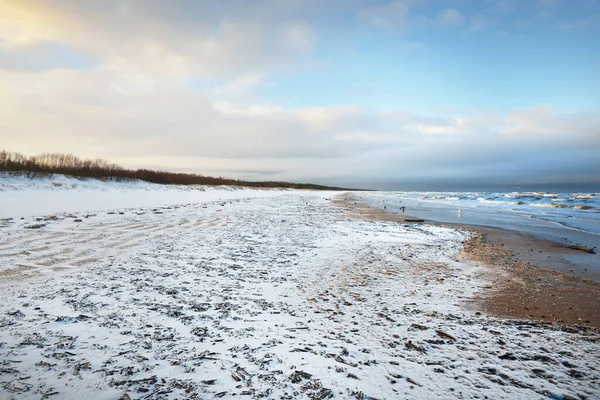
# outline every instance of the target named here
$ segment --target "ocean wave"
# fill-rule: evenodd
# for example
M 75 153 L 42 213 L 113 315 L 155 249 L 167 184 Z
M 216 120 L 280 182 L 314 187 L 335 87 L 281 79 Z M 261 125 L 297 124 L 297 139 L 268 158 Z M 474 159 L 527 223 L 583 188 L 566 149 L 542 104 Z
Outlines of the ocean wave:
M 578 194 L 574 196 L 575 198 L 580 199 L 597 199 L 600 197 L 596 194 L 592 194 L 590 193 L 588 194 Z
M 520 208 L 532 207 L 558 210 L 562 209 L 580 212 L 598 212 L 600 209 L 600 197 L 595 193 L 568 193 L 524 192 L 497 193 L 493 192 L 397 192 L 392 196 L 408 199 L 447 203 L 464 207 L 482 205 L 484 204 L 489 207 L 512 208 L 516 205 Z
M 481 198 L 477 198 L 478 203 L 479 202 L 496 204 L 515 205 L 519 203 L 518 201 L 512 201 L 498 200 L 485 198 L 479 197 Z
M 596 210 L 599 208 L 597 207 L 596 207 L 588 205 L 574 205 L 573 207 L 574 209 L 583 210 Z
M 591 211 L 598 210 L 598 207 L 593 206 L 585 204 L 570 204 L 548 203 L 527 203 L 527 205 L 534 207 L 546 208 L 567 209 L 572 209 L 582 211 Z
M 531 218 L 559 225 L 565 228 L 577 231 L 596 235 L 600 236 L 600 225 L 598 228 L 599 230 L 595 230 L 590 227 L 582 227 L 580 223 L 579 225 L 572 223 L 568 223 L 571 221 L 558 221 L 554 219 L 532 215 L 531 214 Z M 597 223 L 599 220 L 584 220 L 584 221 L 593 223 Z

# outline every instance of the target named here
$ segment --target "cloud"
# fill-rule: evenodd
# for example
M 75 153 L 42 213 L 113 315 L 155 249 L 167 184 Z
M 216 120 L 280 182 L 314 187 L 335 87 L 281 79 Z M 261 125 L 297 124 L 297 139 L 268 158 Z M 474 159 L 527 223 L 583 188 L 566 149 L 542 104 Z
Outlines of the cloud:
M 314 180 L 331 183 L 336 181 L 375 182 L 393 179 L 397 182 L 418 179 L 447 179 L 476 174 L 492 179 L 517 173 L 515 165 L 540 178 L 555 171 L 558 160 L 565 165 L 561 173 L 575 179 L 589 174 L 589 169 L 595 166 L 592 155 L 600 158 L 600 140 L 596 128 L 600 123 L 599 113 L 563 113 L 549 105 L 514 110 L 507 113 L 492 112 L 457 115 L 424 115 L 401 110 L 380 111 L 351 105 L 289 108 L 261 103 L 253 104 L 216 101 L 211 91 L 187 91 L 179 87 L 151 88 L 150 83 L 115 70 L 78 71 L 74 70 L 41 71 L 35 80 L 26 79 L 28 72 L 0 71 L 0 128 L 3 146 L 11 150 L 33 153 L 49 151 L 70 151 L 85 157 L 100 157 L 136 165 L 185 170 L 258 179 Z M 254 172 L 247 174 L 239 173 L 245 168 Z M 588 160 L 587 165 L 573 159 Z M 261 176 L 260 170 L 271 171 Z
M 247 94 L 250 90 L 261 82 L 261 77 L 256 74 L 246 74 L 237 77 L 228 81 L 223 84 L 217 86 L 213 91 L 215 94 L 219 95 L 234 96 L 238 97 Z
M 446 9 L 441 11 L 438 17 L 440 21 L 444 24 L 451 25 L 460 25 L 464 23 L 466 18 L 456 9 Z
M 449 180 L 476 176 L 479 181 L 521 178 L 523 169 L 529 171 L 529 179 L 585 179 L 600 161 L 598 110 L 570 114 L 546 105 L 505 111 L 420 113 L 401 109 L 382 110 L 350 104 L 323 105 L 318 98 L 308 105 L 292 107 L 278 100 L 262 98 L 259 93 L 285 71 L 295 70 L 325 49 L 336 50 L 323 35 L 334 30 L 353 51 L 353 30 L 364 30 L 386 40 L 406 28 L 411 42 L 394 41 L 395 50 L 408 46 L 427 48 L 428 58 L 436 54 L 426 35 L 418 38 L 411 24 L 419 11 L 428 10 L 420 28 L 449 24 L 477 32 L 499 23 L 489 5 L 507 13 L 512 2 L 486 2 L 481 14 L 470 14 L 476 10 L 440 9 L 428 3 L 413 1 L 314 0 L 249 2 L 233 0 L 215 2 L 188 0 L 71 1 L 8 0 L 0 3 L 0 141 L 5 148 L 30 154 L 49 151 L 72 152 L 85 157 L 101 157 L 133 166 L 157 167 L 256 179 L 318 180 L 334 184 L 345 182 L 353 187 L 361 183 Z M 364 91 L 375 91 L 382 82 L 373 70 L 373 83 L 348 82 Z M 320 76 L 306 85 L 316 85 Z M 338 12 L 345 6 L 343 19 Z
M 152 0 L 123 2 L 112 0 L 100 2 L 75 2 L 68 0 L 57 0 L 50 3 L 31 0 L 6 1 L 0 4 L 0 33 L 5 47 L 20 48 L 47 42 L 57 43 L 75 53 L 84 51 L 108 67 L 134 73 L 151 75 L 156 78 L 181 79 L 179 80 L 210 78 L 261 72 L 271 67 L 294 62 L 294 56 L 313 51 L 318 38 L 311 25 L 296 15 L 308 12 L 291 4 L 278 6 L 278 2 L 263 2 L 254 6 L 233 1 L 236 7 L 227 7 L 206 2 L 179 0 L 167 2 Z
M 553 106 L 538 106 L 511 111 L 506 117 L 504 124 L 499 130 L 499 134 L 509 137 L 513 140 L 520 141 L 537 141 L 543 146 L 590 146 L 590 148 L 600 148 L 600 136 L 596 134 L 600 121 L 600 114 L 591 112 L 587 113 L 583 112 L 560 113 Z
M 3 55 L 0 59 L 0 69 L 17 70 L 21 70 L 33 72 L 51 69 L 89 69 L 99 64 L 98 61 L 83 52 L 76 51 L 70 47 L 58 42 L 44 41 L 29 43 L 19 46 L 11 46 L 7 43 L 0 42 L 0 51 Z
M 359 20 L 369 23 L 376 27 L 384 29 L 397 29 L 405 27 L 410 10 L 411 0 L 397 0 L 382 4 L 379 4 L 362 9 L 358 14 Z

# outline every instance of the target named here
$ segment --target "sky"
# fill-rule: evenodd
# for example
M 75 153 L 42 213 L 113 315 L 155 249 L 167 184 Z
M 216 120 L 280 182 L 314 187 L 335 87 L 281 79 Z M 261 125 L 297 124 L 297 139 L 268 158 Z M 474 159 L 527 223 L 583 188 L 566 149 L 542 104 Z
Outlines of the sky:
M 101 158 L 132 168 L 144 167 L 253 180 L 286 180 L 362 188 L 401 190 L 513 190 L 526 187 L 600 191 L 600 0 L 213 0 L 0 0 L 0 148 L 30 155 L 46 152 L 67 152 L 86 158 Z

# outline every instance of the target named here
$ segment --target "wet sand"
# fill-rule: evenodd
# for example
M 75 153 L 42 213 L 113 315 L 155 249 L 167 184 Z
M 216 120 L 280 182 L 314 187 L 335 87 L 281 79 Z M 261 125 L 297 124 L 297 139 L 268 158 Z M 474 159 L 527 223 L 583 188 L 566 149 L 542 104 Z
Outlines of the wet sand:
M 511 256 L 520 263 L 527 265 L 542 267 L 569 274 L 585 280 L 593 280 L 600 283 L 600 271 L 593 268 L 582 268 L 578 265 L 572 264 L 567 258 L 571 258 L 575 256 L 580 257 L 583 263 L 592 261 L 600 256 L 596 254 L 589 254 L 580 250 L 569 249 L 565 244 L 549 240 L 539 238 L 529 234 L 495 227 L 488 227 L 458 224 L 451 224 L 450 226 L 465 228 L 484 234 L 488 243 L 494 246 L 502 248 L 507 248 Z
M 332 203 L 339 206 L 352 209 L 352 213 L 348 214 L 350 218 L 367 220 L 368 219 L 374 219 L 395 222 L 424 222 L 424 220 L 401 213 L 392 213 L 385 210 L 370 206 L 363 201 L 358 200 L 347 194 L 342 194 L 332 198 Z
M 465 243 L 463 255 L 468 259 L 489 265 L 484 277 L 491 283 L 484 288 L 484 295 L 479 299 L 474 299 L 474 304 L 482 306 L 486 311 L 502 316 L 600 327 L 600 284 L 591 280 L 585 279 L 549 268 L 565 248 L 557 248 L 555 243 L 541 240 L 514 232 L 479 228 L 474 230 L 474 237 Z
M 472 238 L 466 241 L 462 256 L 466 259 L 487 265 L 483 277 L 490 283 L 482 288 L 484 294 L 472 300 L 472 306 L 496 315 L 505 317 L 600 327 L 600 284 L 591 279 L 596 278 L 590 270 L 576 276 L 571 264 L 562 257 L 577 250 L 567 249 L 564 245 L 517 232 L 497 228 L 433 222 L 426 222 L 470 230 L 473 234 Z M 393 214 L 355 199 L 347 194 L 335 198 L 334 203 L 354 209 L 351 217 L 365 219 L 371 218 L 389 221 L 410 222 L 412 217 L 402 214 Z M 582 256 L 594 257 L 599 255 L 583 254 Z

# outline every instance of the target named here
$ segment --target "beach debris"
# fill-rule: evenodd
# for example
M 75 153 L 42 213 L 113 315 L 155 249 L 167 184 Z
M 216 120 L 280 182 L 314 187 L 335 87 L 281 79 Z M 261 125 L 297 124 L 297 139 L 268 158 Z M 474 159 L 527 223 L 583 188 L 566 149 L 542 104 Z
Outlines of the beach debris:
M 304 379 L 309 379 L 313 376 L 310 374 L 300 370 L 295 370 L 289 377 L 290 381 L 293 383 L 298 383 L 302 381 Z
M 144 383 L 148 383 L 153 384 L 157 382 L 157 377 L 158 376 L 154 375 L 149 377 L 137 379 L 129 380 L 118 381 L 113 384 L 116 386 L 121 386 L 125 385 L 129 386 L 135 384 Z M 130 373 L 125 373 L 128 374 Z
M 504 354 L 499 356 L 498 358 L 502 360 L 512 360 L 510 361 L 518 360 L 518 358 L 517 357 L 513 355 L 513 353 L 508 352 Z
M 190 332 L 191 334 L 200 338 L 200 341 L 204 341 L 205 338 L 209 336 L 208 333 L 208 328 L 206 327 L 196 327 L 190 330 Z
M 300 326 L 298 327 L 292 327 L 286 329 L 293 331 L 298 330 L 308 330 L 311 328 L 307 326 Z
M 411 384 L 418 386 L 422 386 L 422 385 L 418 383 L 411 378 L 410 377 L 406 377 L 406 381 L 410 383 Z
M 359 379 L 355 374 L 348 372 L 346 376 L 349 378 L 357 380 L 359 380 Z
M 576 250 L 583 251 L 590 254 L 595 254 L 597 253 L 593 249 L 586 246 L 580 245 L 570 245 L 566 248 Z
M 455 337 L 441 330 L 436 330 L 437 335 L 444 339 L 453 340 L 451 341 L 456 341 Z
M 25 316 L 25 314 L 19 310 L 15 310 L 17 311 L 10 311 L 6 313 L 7 315 L 19 318 L 21 318 Z
M 419 345 L 415 344 L 410 340 L 409 340 L 405 343 L 405 347 L 410 350 L 413 350 L 418 351 L 424 353 L 426 352 L 425 348 Z
M 311 395 L 311 399 L 316 400 L 324 400 L 333 397 L 333 393 L 331 389 L 325 388 L 323 387 L 317 392 Z
M 207 350 L 202 352 L 197 356 L 192 358 L 194 359 L 207 360 L 216 360 L 217 358 L 212 357 L 218 354 L 217 353 Z
M 23 227 L 26 229 L 39 229 L 44 227 L 48 224 L 30 224 L 32 225 L 27 225 Z
M 239 382 L 244 381 L 249 386 L 251 386 L 251 375 L 243 368 L 238 366 L 235 368 L 236 369 L 231 371 L 231 376 L 235 381 Z
M 377 315 L 381 316 L 380 317 L 385 319 L 390 322 L 396 322 L 395 320 L 385 313 L 381 312 L 380 311 Z
M 52 388 L 42 392 L 41 391 L 42 398 L 46 398 L 51 396 L 59 394 L 59 392 Z

